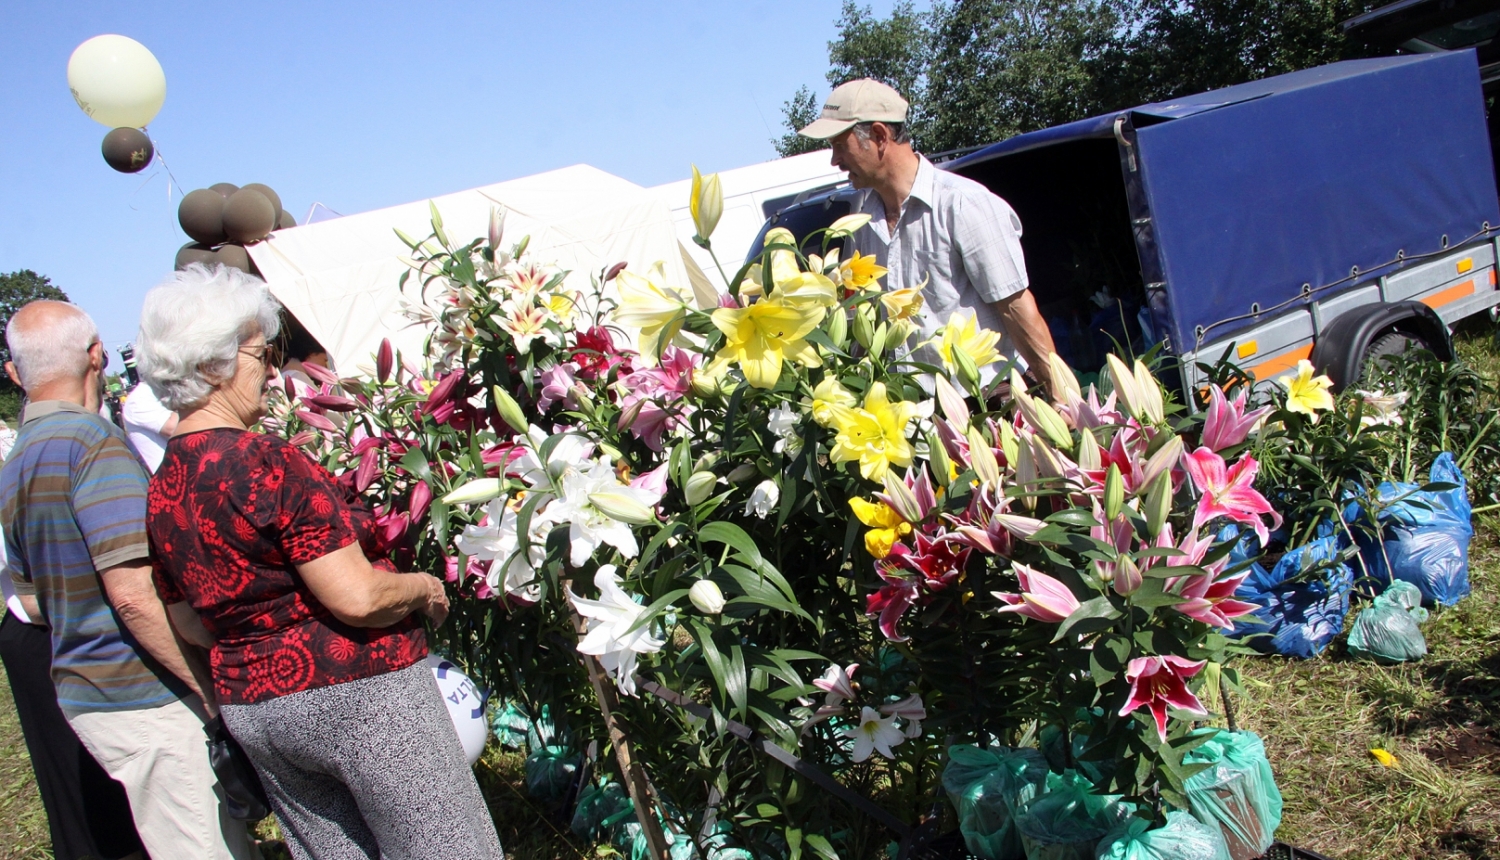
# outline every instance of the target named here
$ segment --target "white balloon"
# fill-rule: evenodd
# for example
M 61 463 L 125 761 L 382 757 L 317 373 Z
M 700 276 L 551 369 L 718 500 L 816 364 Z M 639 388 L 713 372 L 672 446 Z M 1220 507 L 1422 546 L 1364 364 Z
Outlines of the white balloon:
M 451 662 L 436 655 L 430 654 L 425 660 L 433 673 L 470 765 L 480 758 L 488 738 L 489 726 L 485 717 L 484 698 L 474 683 Z
M 70 58 L 67 71 L 69 87 L 80 108 L 91 118 L 108 128 L 129 127 L 140 128 L 146 126 L 158 113 L 165 99 L 166 83 L 163 70 L 156 58 L 145 46 L 125 36 L 109 34 L 93 37 L 77 47 Z

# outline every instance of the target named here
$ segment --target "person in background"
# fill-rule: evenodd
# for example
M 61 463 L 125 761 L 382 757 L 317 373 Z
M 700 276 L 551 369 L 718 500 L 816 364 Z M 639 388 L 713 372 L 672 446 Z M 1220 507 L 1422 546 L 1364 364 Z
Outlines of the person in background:
M 148 475 L 120 429 L 98 414 L 107 357 L 93 321 L 77 307 L 60 301 L 35 301 L 18 310 L 6 327 L 6 337 L 12 358 L 5 370 L 29 397 L 17 443 L 0 472 L 0 509 L 9 575 L 25 615 L 48 624 L 52 679 L 57 703 L 80 741 L 102 768 L 124 786 L 140 841 L 153 857 L 243 860 L 255 854 L 244 825 L 231 819 L 217 796 L 203 731 L 213 696 L 207 689 L 207 667 L 175 635 L 152 584 L 145 516 Z
M 277 306 L 262 281 L 231 268 L 194 265 L 173 274 L 145 297 L 137 346 L 141 375 L 181 418 L 150 488 L 149 528 L 157 560 L 156 585 L 183 637 L 212 649 L 213 678 L 223 720 L 258 771 L 294 857 L 500 860 L 503 856 L 494 825 L 425 657 L 426 641 L 420 615 L 442 624 L 449 608 L 443 581 L 423 573 L 397 573 L 385 560 L 372 565 L 364 545 L 374 546 L 375 526 L 368 511 L 347 502 L 335 478 L 288 441 L 250 429 L 265 415 L 274 366 L 267 341 L 278 333 Z
M 132 821 L 129 802 L 122 785 L 109 777 L 78 740 L 57 703 L 57 695 L 51 679 L 51 644 L 46 624 L 28 616 L 8 576 L 0 575 L 5 607 L 0 610 L 0 654 L 48 822 L 54 860 L 118 860 L 142 858 L 141 845 Z M 18 434 L 0 420 L 0 460 L 9 455 Z M 0 566 L 4 565 L 4 541 L 0 539 Z
M 1001 331 L 1030 369 L 1045 378 L 1048 356 L 1055 351 L 1051 335 L 1030 291 L 1021 244 L 1021 223 L 1009 204 L 977 182 L 937 168 L 913 149 L 906 123 L 908 104 L 894 89 L 871 78 L 843 83 L 830 94 L 819 119 L 798 131 L 805 137 L 828 140 L 832 148 L 832 165 L 846 171 L 853 188 L 866 190 L 855 202 L 853 212 L 869 214 L 873 220 L 851 237 L 844 250 L 877 257 L 877 263 L 889 270 L 885 286 L 888 290 L 912 288 L 929 281 L 922 292 L 926 306 L 918 318 L 923 341 L 933 338 L 955 312 L 974 315 L 981 327 Z
M 324 346 L 290 313 L 283 312 L 280 317 L 283 326 L 275 343 L 275 352 L 281 356 L 282 362 L 280 368 L 281 375 L 292 380 L 295 388 L 299 395 L 315 394 L 320 385 L 304 369 L 304 365 L 311 364 L 326 370 L 332 370 L 330 358 Z
M 122 425 L 132 446 L 141 457 L 150 472 L 154 473 L 160 464 L 167 441 L 176 427 L 178 418 L 176 414 L 162 405 L 148 384 L 141 382 L 132 389 L 124 400 L 121 412 Z

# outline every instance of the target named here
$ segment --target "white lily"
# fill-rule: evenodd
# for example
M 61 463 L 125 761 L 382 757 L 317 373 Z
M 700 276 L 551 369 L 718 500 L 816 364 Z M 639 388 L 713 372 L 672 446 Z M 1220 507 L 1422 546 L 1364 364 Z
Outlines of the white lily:
M 768 417 L 768 429 L 778 438 L 773 447 L 774 452 L 785 453 L 790 457 L 796 457 L 802 446 L 802 438 L 796 430 L 801 415 L 795 410 L 784 407 L 777 407 L 770 410 Z
M 600 592 L 599 600 L 582 599 L 568 589 L 567 594 L 579 614 L 589 619 L 586 634 L 576 649 L 581 653 L 597 657 L 601 665 L 614 676 L 621 691 L 633 697 L 636 693 L 634 675 L 638 654 L 658 652 L 665 643 L 651 634 L 650 625 L 645 624 L 630 632 L 646 609 L 622 589 L 614 565 L 604 565 L 597 570 L 594 581 Z
M 569 433 L 555 445 L 549 454 L 544 468 L 537 454 L 548 437 L 547 433 L 537 426 L 532 426 L 527 433 L 528 444 L 523 448 L 523 452 L 511 463 L 509 470 L 529 486 L 546 488 L 551 485 L 551 480 L 560 477 L 569 466 L 585 461 L 591 457 L 596 444 L 579 434 Z
M 649 509 L 661 501 L 662 493 L 639 487 L 631 487 L 620 482 L 610 459 L 606 456 L 590 463 L 583 469 L 569 468 L 560 476 L 560 497 L 549 505 L 549 515 L 557 523 L 570 523 L 570 564 L 580 568 L 602 543 L 612 546 L 625 558 L 634 558 L 640 550 L 630 525 L 608 514 L 596 504 L 596 498 L 633 503 Z
M 1383 425 L 1402 426 L 1403 418 L 1400 411 L 1410 397 L 1409 392 L 1398 392 L 1390 395 L 1378 390 L 1372 391 L 1359 390 L 1354 392 L 1362 398 L 1361 427 Z
M 707 615 L 718 615 L 722 612 L 726 602 L 721 589 L 712 580 L 700 579 L 690 588 L 689 599 L 695 608 Z
M 518 515 L 504 496 L 489 502 L 485 523 L 478 525 L 469 525 L 455 540 L 456 547 L 464 554 L 482 560 L 493 560 L 498 562 L 490 566 L 486 579 L 491 588 L 530 603 L 536 603 L 541 598 L 540 581 L 535 573 L 546 561 L 545 545 L 548 532 L 554 524 L 544 508 L 533 515 L 529 529 L 529 546 L 526 554 L 519 554 Z
M 824 705 L 829 708 L 839 708 L 845 700 L 853 699 L 855 695 L 852 685 L 852 678 L 859 664 L 851 664 L 846 667 L 841 668 L 836 664 L 831 664 L 822 676 L 814 680 L 812 684 L 828 693 Z
M 913 694 L 897 702 L 882 705 L 879 710 L 883 714 L 900 718 L 903 726 L 903 735 L 907 738 L 913 738 L 920 737 L 922 733 L 921 721 L 927 718 L 926 710 L 920 695 Z
M 894 726 L 895 716 L 882 717 L 875 709 L 864 706 L 858 724 L 844 731 L 843 736 L 853 740 L 852 761 L 857 763 L 867 760 L 873 751 L 878 751 L 883 757 L 890 759 L 894 758 L 893 747 L 903 743 L 906 738 L 902 730 Z
M 779 486 L 772 480 L 766 479 L 756 486 L 746 503 L 744 512 L 745 516 L 754 515 L 763 520 L 776 505 L 779 500 Z

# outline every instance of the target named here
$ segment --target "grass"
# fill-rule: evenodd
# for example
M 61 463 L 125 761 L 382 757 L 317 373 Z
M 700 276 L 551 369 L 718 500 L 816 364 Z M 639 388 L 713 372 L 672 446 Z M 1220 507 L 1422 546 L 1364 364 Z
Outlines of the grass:
M 39 860 L 52 857 L 48 823 L 42 807 L 34 776 L 4 671 L 0 668 L 0 683 L 6 691 L 0 697 L 0 860 Z

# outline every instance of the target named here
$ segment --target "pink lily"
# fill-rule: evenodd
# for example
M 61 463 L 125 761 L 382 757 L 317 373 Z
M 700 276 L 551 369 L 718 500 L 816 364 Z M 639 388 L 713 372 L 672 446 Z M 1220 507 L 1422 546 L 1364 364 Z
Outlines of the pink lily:
M 1184 680 L 1195 675 L 1206 665 L 1206 661 L 1192 661 L 1173 655 L 1160 655 L 1134 658 L 1128 663 L 1126 677 L 1130 684 L 1128 701 L 1119 712 L 1119 716 L 1126 716 L 1144 706 L 1150 710 L 1155 720 L 1161 741 L 1166 741 L 1167 710 L 1169 706 L 1200 717 L 1208 715 L 1199 699 L 1188 688 Z
M 568 409 L 577 409 L 579 405 L 573 391 L 575 380 L 576 365 L 567 362 L 558 364 L 542 373 L 540 379 L 541 384 L 537 401 L 538 411 L 545 412 L 554 404 L 560 402 Z
M 670 345 L 663 352 L 658 366 L 637 371 L 624 377 L 621 382 L 627 392 L 620 403 L 622 411 L 618 424 L 620 429 L 628 429 L 654 451 L 663 451 L 663 435 L 679 425 L 691 411 L 692 407 L 681 403 L 691 388 L 692 375 L 699 361 L 697 355 Z
M 664 462 L 656 468 L 641 474 L 629 481 L 629 487 L 647 490 L 659 496 L 665 495 L 667 491 L 667 474 L 669 463 Z
M 383 338 L 377 351 L 376 360 L 376 370 L 377 380 L 381 383 L 387 382 L 394 365 L 394 358 L 392 344 L 388 338 Z
M 1046 524 L 1032 517 L 1008 513 L 1010 501 L 999 488 L 982 486 L 974 491 L 969 507 L 961 518 L 947 515 L 958 527 L 946 537 L 950 540 L 977 549 L 988 554 L 1009 557 L 1015 537 L 1027 541 Z
M 1248 571 L 1238 575 L 1216 580 L 1213 572 L 1179 578 L 1179 594 L 1188 600 L 1173 607 L 1179 612 L 1201 622 L 1230 631 L 1235 629 L 1232 619 L 1252 613 L 1261 607 L 1255 604 L 1235 599 L 1236 590 L 1248 575 Z
M 887 492 L 875 494 L 875 498 L 887 505 L 909 523 L 921 523 L 937 506 L 936 494 L 926 469 L 920 466 L 897 478 L 894 472 L 888 472 L 885 482 Z
M 903 734 L 908 738 L 920 737 L 922 733 L 921 721 L 927 719 L 927 711 L 920 695 L 913 694 L 899 701 L 879 706 L 879 711 L 886 716 L 895 716 L 901 718 L 903 725 Z
M 1228 469 L 1223 458 L 1206 447 L 1201 447 L 1184 458 L 1184 464 L 1196 487 L 1201 494 L 1193 523 L 1195 529 L 1221 515 L 1252 528 L 1263 546 L 1268 542 L 1268 531 L 1260 516 L 1268 513 L 1272 518 L 1272 528 L 1279 528 L 1283 519 L 1252 485 L 1258 470 L 1258 462 L 1247 454 Z
M 852 679 L 859 664 L 851 664 L 841 669 L 837 664 L 831 664 L 822 676 L 811 683 L 827 693 L 825 708 L 840 708 L 843 701 L 855 699 L 855 692 L 852 685 Z
M 1091 384 L 1087 400 L 1068 393 L 1067 402 L 1058 404 L 1057 410 L 1071 426 L 1079 429 L 1121 425 L 1125 423 L 1123 415 L 1115 408 L 1116 394 L 1112 392 L 1101 405 L 1098 399 L 1097 389 Z
M 1020 581 L 1021 594 L 991 593 L 1006 604 L 999 612 L 1016 612 L 1030 618 L 1050 623 L 1060 623 L 1080 607 L 1080 603 L 1068 587 L 1060 580 L 1016 562 L 1014 568 Z
M 907 641 L 897 631 L 897 625 L 908 608 L 953 584 L 963 572 L 970 550 L 956 548 L 946 534 L 934 537 L 920 532 L 913 535 L 915 548 L 903 543 L 895 544 L 888 555 L 876 564 L 876 571 L 885 584 L 875 593 L 867 596 L 866 614 L 879 616 L 879 626 L 883 634 L 893 641 Z
M 419 524 L 428 511 L 433 495 L 431 488 L 425 481 L 416 480 L 412 488 L 408 503 L 411 521 Z
M 1219 386 L 1215 385 L 1210 388 L 1210 400 L 1202 437 L 1202 445 L 1214 451 L 1220 451 L 1244 441 L 1255 426 L 1271 409 L 1269 405 L 1246 413 L 1245 408 L 1248 389 L 1242 389 L 1232 401 L 1227 399 Z
M 882 633 L 891 641 L 902 642 L 908 639 L 897 632 L 897 626 L 901 618 L 919 596 L 919 587 L 916 582 L 879 570 L 879 575 L 886 584 L 873 594 L 867 596 L 866 611 L 868 615 L 878 615 L 878 626 Z

